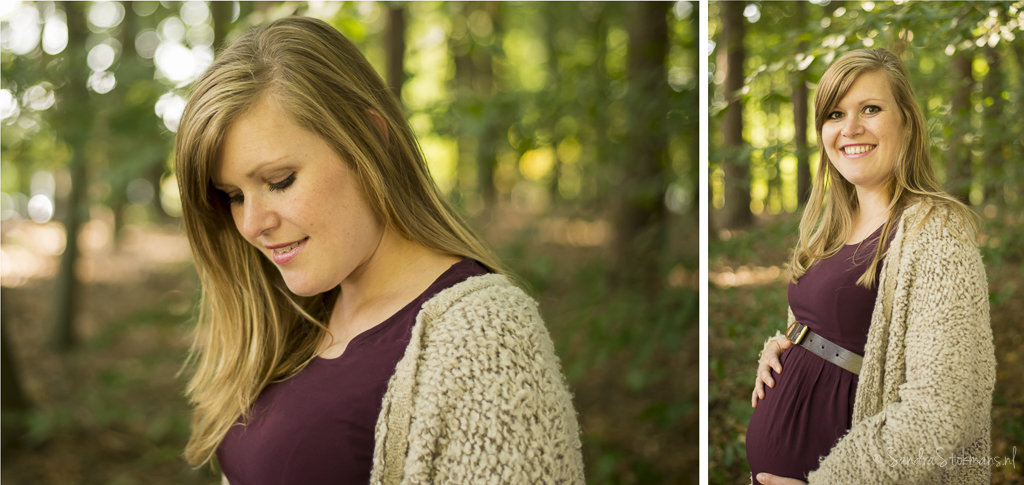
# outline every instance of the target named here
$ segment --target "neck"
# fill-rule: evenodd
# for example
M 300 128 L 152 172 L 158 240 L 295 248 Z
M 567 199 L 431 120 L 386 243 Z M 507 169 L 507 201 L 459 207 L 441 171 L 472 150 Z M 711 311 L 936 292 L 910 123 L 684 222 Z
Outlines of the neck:
M 358 267 L 343 281 L 328 324 L 328 335 L 318 351 L 322 357 L 334 358 L 342 354 L 352 338 L 388 318 L 428 288 L 431 283 L 460 258 L 438 252 L 415 242 L 403 238 L 392 230 L 385 228 L 378 246 L 368 259 Z
M 887 191 L 881 190 L 870 191 L 859 187 L 857 189 L 858 205 L 857 216 L 861 221 L 876 220 L 880 220 L 882 216 L 888 213 L 891 197 Z
M 425 264 L 435 253 L 426 247 L 402 237 L 389 228 L 385 228 L 378 246 L 367 260 L 353 271 L 341 284 L 341 290 L 336 303 L 334 313 L 357 313 L 362 309 L 386 298 L 401 286 L 401 281 L 409 280 L 410 275 L 424 271 Z

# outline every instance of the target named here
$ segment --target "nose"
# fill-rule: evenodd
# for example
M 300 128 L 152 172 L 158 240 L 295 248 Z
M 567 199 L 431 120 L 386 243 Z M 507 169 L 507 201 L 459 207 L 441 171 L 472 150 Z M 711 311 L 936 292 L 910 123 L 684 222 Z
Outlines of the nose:
M 863 133 L 863 127 L 862 120 L 857 116 L 848 116 L 845 120 L 841 133 L 844 137 L 853 138 Z
M 266 201 L 256 195 L 251 197 L 246 197 L 240 210 L 241 214 L 236 214 L 236 224 L 242 235 L 249 239 L 255 239 L 265 234 L 276 227 L 278 219 L 276 214 L 268 205 Z

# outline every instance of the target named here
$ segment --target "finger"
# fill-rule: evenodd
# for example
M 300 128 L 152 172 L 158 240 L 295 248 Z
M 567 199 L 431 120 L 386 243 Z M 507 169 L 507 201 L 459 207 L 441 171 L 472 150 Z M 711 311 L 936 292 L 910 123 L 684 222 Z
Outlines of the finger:
M 756 406 L 758 399 L 758 394 L 756 390 L 752 393 L 751 401 L 752 407 L 752 408 L 756 408 Z
M 782 368 L 781 367 L 781 363 L 777 355 L 771 355 L 767 361 L 767 366 L 773 369 L 777 373 L 781 373 Z
M 783 477 L 779 477 L 766 473 L 761 473 L 757 475 L 757 480 L 764 485 L 783 485 L 804 484 L 805 482 L 799 480 Z
M 773 378 L 771 377 L 771 373 L 766 369 L 761 371 L 759 376 L 762 381 L 770 387 L 773 388 L 775 383 Z

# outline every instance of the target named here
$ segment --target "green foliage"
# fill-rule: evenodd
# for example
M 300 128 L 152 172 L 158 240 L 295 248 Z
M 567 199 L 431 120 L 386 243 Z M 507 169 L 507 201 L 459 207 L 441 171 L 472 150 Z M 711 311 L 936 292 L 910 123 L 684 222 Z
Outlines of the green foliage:
M 1024 264 L 1024 224 L 1021 224 L 1017 215 L 1011 215 L 1007 217 L 986 219 L 982 232 L 981 250 L 983 258 L 987 263 L 996 265 L 1013 264 Z
M 781 265 L 783 261 L 771 261 L 764 258 L 764 249 L 785 247 L 798 236 L 799 226 L 799 221 L 792 218 L 780 218 L 756 230 L 746 232 L 742 231 L 730 232 L 728 238 L 721 237 L 708 245 L 709 259 L 713 261 L 744 261 L 757 260 Z
M 537 239 L 527 230 L 519 242 L 505 246 L 501 253 L 502 259 L 510 264 L 514 273 L 526 281 L 539 303 L 570 384 L 574 389 L 577 410 L 580 414 L 588 482 L 600 484 L 631 483 L 661 483 L 678 474 L 664 458 L 656 460 L 638 449 L 636 438 L 639 429 L 644 430 L 644 440 L 660 443 L 662 456 L 692 458 L 680 444 L 680 436 L 691 436 L 682 443 L 696 450 L 696 419 L 698 408 L 696 378 L 683 377 L 678 369 L 696 368 L 699 299 L 696 290 L 672 287 L 652 292 L 641 288 L 619 287 L 610 282 L 611 264 L 590 256 L 575 264 L 531 242 Z M 615 424 L 590 427 L 589 422 Z
M 567 366 L 570 379 L 578 378 L 588 369 L 605 364 L 613 357 L 628 350 L 632 353 L 628 368 L 623 371 L 629 389 L 638 392 L 668 376 L 664 369 L 646 367 L 654 352 L 678 352 L 684 340 L 681 336 L 693 333 L 696 328 L 698 300 L 696 291 L 680 289 L 667 289 L 652 295 L 639 288 L 622 288 L 610 292 L 601 263 L 581 271 L 576 290 L 570 297 L 569 305 L 578 309 L 577 315 L 568 325 L 568 334 L 586 334 L 585 344 L 571 347 L 567 341 L 562 346 L 567 352 Z
M 718 2 L 709 4 L 709 31 L 717 45 L 708 66 L 716 81 L 711 86 L 711 173 L 725 160 L 749 164 L 749 177 L 731 182 L 750 187 L 753 212 L 796 212 L 796 148 L 792 98 L 797 82 L 810 86 L 808 139 L 811 146 L 810 169 L 815 170 L 818 164 L 813 123 L 813 89 L 829 64 L 838 56 L 857 48 L 886 48 L 899 54 L 906 64 L 918 101 L 926 117 L 932 146 L 931 156 L 936 172 L 949 189 L 968 194 L 973 205 L 994 202 L 1020 207 L 1022 199 L 1017 188 L 1024 180 L 1014 161 L 1024 156 L 1021 85 L 1024 57 L 1020 41 L 1024 28 L 1019 19 L 1024 3 L 1018 0 L 998 2 L 832 2 L 821 5 L 806 2 L 800 6 L 805 13 L 801 20 L 796 2 L 747 2 L 745 83 L 741 92 L 744 123 L 743 139 L 752 152 L 725 152 L 719 128 L 728 93 L 721 92 L 721 63 L 725 58 Z M 954 70 L 954 59 L 966 55 L 973 66 L 966 79 Z M 968 91 L 963 112 L 952 112 L 963 87 Z M 720 193 L 721 183 L 712 187 Z
M 1024 442 L 1024 417 L 1018 417 L 1009 419 L 1003 422 L 1002 431 L 1015 443 L 1019 443 Z

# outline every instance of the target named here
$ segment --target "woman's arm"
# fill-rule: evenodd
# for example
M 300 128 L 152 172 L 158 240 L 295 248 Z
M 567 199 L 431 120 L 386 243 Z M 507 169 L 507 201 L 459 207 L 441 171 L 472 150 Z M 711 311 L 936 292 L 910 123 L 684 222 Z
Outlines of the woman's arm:
M 882 352 L 881 382 L 888 382 L 875 394 L 858 390 L 858 401 L 886 403 L 877 413 L 857 422 L 822 461 L 819 469 L 809 475 L 809 483 L 933 483 L 942 473 L 969 474 L 965 464 L 955 462 L 959 456 L 973 453 L 975 458 L 987 458 L 989 447 L 991 398 L 995 380 L 995 367 L 985 271 L 977 248 L 953 231 L 965 229 L 951 220 L 944 228 L 939 217 L 931 217 L 906 244 L 899 264 L 898 286 L 892 305 L 892 317 Z M 860 386 L 868 386 L 862 373 Z

